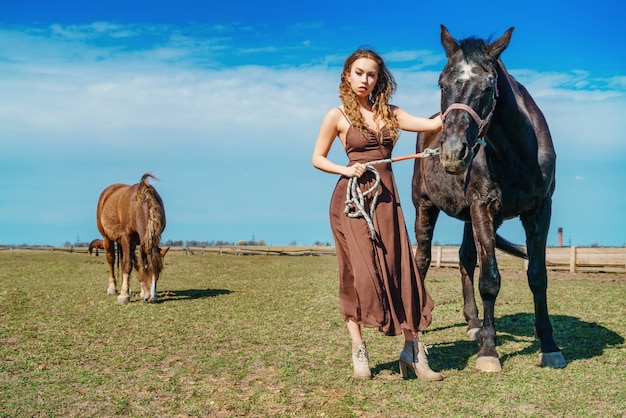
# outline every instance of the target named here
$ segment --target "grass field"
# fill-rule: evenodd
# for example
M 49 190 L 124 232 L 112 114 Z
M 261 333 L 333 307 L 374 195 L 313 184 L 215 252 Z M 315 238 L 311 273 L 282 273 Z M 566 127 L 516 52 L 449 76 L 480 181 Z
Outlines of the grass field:
M 436 303 L 433 322 L 424 339 L 431 347 L 430 365 L 447 376 L 441 383 L 400 378 L 397 361 L 402 345 L 401 338 L 386 337 L 374 330 L 365 330 L 374 377 L 370 382 L 351 379 L 350 343 L 337 303 L 337 270 L 335 257 L 241 256 L 206 254 L 186 255 L 175 250 L 168 253 L 158 290 L 160 303 L 146 304 L 135 295 L 129 305 L 117 306 L 115 297 L 106 295 L 108 269 L 104 257 L 89 257 L 83 253 L 16 251 L 0 251 L 0 417 L 56 416 L 134 416 L 138 417 L 237 416 L 374 417 L 383 416 L 483 416 L 504 417 L 537 416 L 623 417 L 626 406 L 626 320 L 626 274 L 551 273 L 548 298 L 556 339 L 569 363 L 563 370 L 538 367 L 538 345 L 533 336 L 533 305 L 523 271 L 514 263 L 503 268 L 503 285 L 496 309 L 499 351 L 503 366 L 502 373 L 484 374 L 473 368 L 478 344 L 466 339 L 461 307 L 460 280 L 455 269 L 430 270 L 427 284 Z M 132 288 L 140 289 L 134 274 Z

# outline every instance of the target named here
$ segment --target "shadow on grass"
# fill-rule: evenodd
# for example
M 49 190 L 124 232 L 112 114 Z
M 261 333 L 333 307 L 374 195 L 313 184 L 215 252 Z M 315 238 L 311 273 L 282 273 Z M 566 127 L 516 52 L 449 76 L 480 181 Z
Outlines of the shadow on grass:
M 564 315 L 550 315 L 551 322 L 554 330 L 554 337 L 567 362 L 592 358 L 603 355 L 605 349 L 609 347 L 623 344 L 625 340 L 621 335 L 609 329 L 594 322 L 588 322 L 572 316 Z M 534 333 L 534 314 L 524 313 L 520 313 L 513 315 L 508 315 L 496 320 L 496 324 L 498 332 L 498 341 L 516 340 L 516 336 L 522 336 L 528 338 L 533 338 L 533 342 L 525 348 L 519 351 L 502 357 L 504 363 L 508 357 L 519 355 L 527 355 L 539 352 L 539 342 Z
M 582 360 L 601 356 L 606 348 L 618 345 L 624 344 L 625 339 L 617 333 L 607 328 L 592 322 L 587 322 L 575 317 L 564 315 L 550 315 L 551 320 L 554 330 L 554 337 L 568 363 L 577 360 Z M 529 343 L 521 350 L 501 356 L 501 363 L 504 365 L 508 359 L 516 356 L 537 354 L 539 350 L 539 342 L 534 333 L 534 315 L 527 313 L 512 314 L 496 319 L 498 347 L 508 341 L 519 343 Z M 468 365 L 470 358 L 478 353 L 479 349 L 478 342 L 465 338 L 457 341 L 438 343 L 434 344 L 429 354 L 429 363 L 432 369 L 438 371 L 453 370 L 464 370 Z M 371 372 L 375 375 L 384 370 L 389 370 L 393 373 L 399 373 L 398 361 L 378 364 Z M 444 327 L 433 328 L 427 331 L 428 334 L 458 327 L 459 335 L 465 336 L 467 325 L 463 322 Z M 428 336 L 425 341 L 428 345 Z M 527 341 L 532 338 L 532 342 Z
M 169 301 L 198 299 L 215 297 L 232 293 L 232 291 L 225 289 L 186 289 L 182 290 L 171 290 L 163 292 L 158 299 L 157 303 L 161 303 Z

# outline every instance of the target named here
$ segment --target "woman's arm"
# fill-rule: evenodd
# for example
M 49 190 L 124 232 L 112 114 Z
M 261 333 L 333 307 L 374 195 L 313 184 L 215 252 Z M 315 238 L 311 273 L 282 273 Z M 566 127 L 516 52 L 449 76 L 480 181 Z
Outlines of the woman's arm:
M 399 128 L 406 131 L 415 132 L 436 132 L 442 130 L 442 120 L 439 114 L 431 119 L 414 116 L 400 108 L 395 107 L 394 112 L 399 124 Z
M 365 166 L 358 163 L 348 167 L 334 163 L 327 158 L 327 156 L 335 139 L 339 134 L 339 123 L 341 116 L 340 111 L 336 108 L 330 110 L 326 115 L 322 123 L 314 149 L 312 159 L 313 166 L 322 171 L 333 174 L 339 174 L 348 177 L 361 176 L 365 171 Z

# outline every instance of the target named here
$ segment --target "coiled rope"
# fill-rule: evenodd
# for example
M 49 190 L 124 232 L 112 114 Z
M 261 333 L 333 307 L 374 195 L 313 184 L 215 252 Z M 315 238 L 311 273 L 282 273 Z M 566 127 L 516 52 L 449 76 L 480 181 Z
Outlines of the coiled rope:
M 370 231 L 370 238 L 376 241 L 377 234 L 373 222 L 375 210 L 380 191 L 380 175 L 373 165 L 389 163 L 410 159 L 424 158 L 439 154 L 439 149 L 434 149 L 426 148 L 423 152 L 416 154 L 368 162 L 364 164 L 367 171 L 373 173 L 374 177 L 374 181 L 372 186 L 366 190 L 361 190 L 358 181 L 358 177 L 350 177 L 346 192 L 345 207 L 344 212 L 348 217 L 353 218 L 363 217 L 367 223 Z M 369 213 L 365 210 L 365 198 L 372 195 Z

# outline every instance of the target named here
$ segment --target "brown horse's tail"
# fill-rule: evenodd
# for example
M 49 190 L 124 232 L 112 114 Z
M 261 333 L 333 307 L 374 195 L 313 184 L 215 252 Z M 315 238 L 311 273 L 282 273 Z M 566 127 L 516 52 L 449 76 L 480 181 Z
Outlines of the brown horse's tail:
M 148 181 L 150 177 L 156 179 L 152 174 L 146 173 L 142 177 L 137 196 L 139 202 L 147 206 L 147 224 L 144 236 L 141 240 L 142 253 L 146 255 L 148 264 L 152 266 L 153 270 L 157 272 L 161 271 L 163 267 L 163 263 L 159 248 L 162 231 L 164 230 L 166 221 L 164 209 L 162 201 L 158 193 Z

